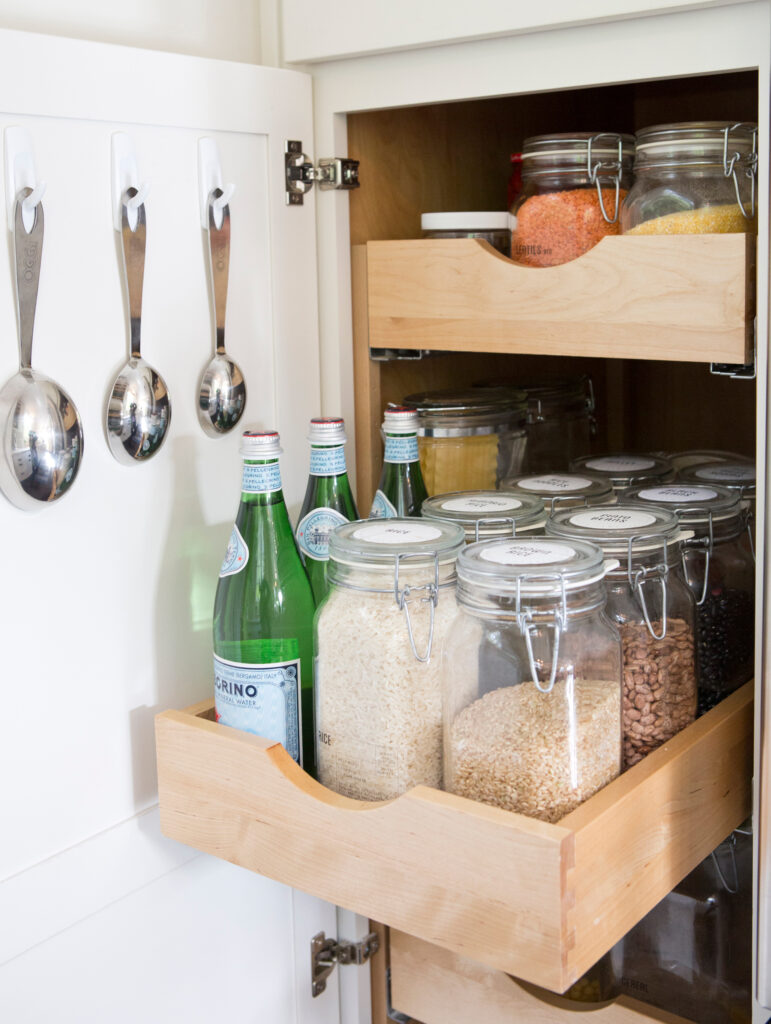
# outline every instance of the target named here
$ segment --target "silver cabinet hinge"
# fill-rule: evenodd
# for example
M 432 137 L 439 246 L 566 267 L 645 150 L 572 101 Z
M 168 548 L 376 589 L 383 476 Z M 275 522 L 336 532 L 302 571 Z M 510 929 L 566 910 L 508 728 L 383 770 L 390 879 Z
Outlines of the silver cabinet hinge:
M 360 187 L 358 170 L 360 161 L 343 158 L 327 158 L 320 160 L 318 166 L 314 165 L 304 153 L 301 141 L 287 140 L 285 150 L 285 184 L 287 205 L 302 205 L 304 195 L 311 190 L 314 184 L 318 184 L 321 190 L 330 190 L 337 189 L 350 190 Z
M 348 942 L 344 940 L 327 939 L 324 932 L 320 932 L 311 939 L 311 970 L 312 996 L 315 998 L 325 991 L 327 979 L 337 965 L 360 965 L 365 963 L 379 950 L 379 941 L 376 933 L 372 932 L 356 943 Z
M 710 373 L 719 376 L 725 376 L 737 379 L 745 379 L 752 380 L 756 379 L 757 373 L 757 318 L 754 319 L 753 326 L 753 350 L 752 361 L 747 364 L 736 364 L 714 363 L 710 363 Z

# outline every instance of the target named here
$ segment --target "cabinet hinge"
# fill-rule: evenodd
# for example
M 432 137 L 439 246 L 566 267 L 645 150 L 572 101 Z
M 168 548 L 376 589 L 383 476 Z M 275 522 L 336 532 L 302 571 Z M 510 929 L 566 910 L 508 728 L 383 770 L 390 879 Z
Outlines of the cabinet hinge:
M 327 939 L 324 932 L 320 932 L 311 939 L 311 970 L 312 994 L 314 998 L 323 993 L 326 987 L 326 981 L 336 965 L 362 965 L 379 950 L 379 940 L 376 933 L 372 932 L 356 943 L 331 938 Z
M 359 161 L 343 158 L 323 158 L 316 167 L 304 153 L 301 141 L 288 140 L 285 147 L 286 201 L 288 205 L 302 205 L 304 195 L 311 190 L 314 184 L 318 184 L 321 190 L 331 190 L 336 189 L 351 190 L 359 187 Z
M 753 325 L 753 353 L 752 362 L 745 364 L 736 364 L 714 363 L 710 363 L 710 373 L 714 375 L 725 376 L 731 377 L 735 379 L 747 379 L 751 380 L 756 379 L 757 373 L 757 318 L 755 318 Z

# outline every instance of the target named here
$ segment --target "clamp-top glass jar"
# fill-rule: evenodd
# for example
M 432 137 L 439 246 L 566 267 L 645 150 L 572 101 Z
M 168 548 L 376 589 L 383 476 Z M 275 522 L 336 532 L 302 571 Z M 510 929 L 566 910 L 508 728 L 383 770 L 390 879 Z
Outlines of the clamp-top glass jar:
M 458 557 L 458 611 L 444 644 L 444 782 L 450 792 L 551 822 L 557 821 L 619 774 L 621 759 L 621 665 L 618 633 L 604 614 L 606 565 L 601 551 L 592 544 L 536 539 L 489 540 L 467 546 Z
M 608 454 L 585 456 L 572 460 L 569 467 L 572 472 L 582 474 L 586 471 L 603 476 L 609 481 L 617 494 L 637 485 L 669 482 L 674 478 L 674 470 L 668 459 L 657 455 L 629 453 L 608 453 Z
M 499 537 L 542 534 L 547 517 L 543 501 L 536 496 L 523 494 L 518 496 L 500 491 L 487 491 L 454 492 L 429 498 L 422 503 L 421 516 L 425 519 L 457 523 L 464 528 L 467 543 Z
M 318 609 L 315 621 L 315 720 L 318 778 L 324 785 L 347 796 L 369 800 L 390 799 L 418 784 L 440 787 L 442 775 L 441 677 L 439 651 L 455 612 L 455 559 L 466 541 L 461 526 L 405 518 L 343 523 L 329 535 L 329 593 Z
M 756 486 L 756 470 L 754 462 L 743 459 L 739 461 L 728 460 L 708 462 L 684 468 L 678 474 L 678 482 L 713 487 L 717 485 L 728 489 L 746 503 L 752 538 L 754 539 Z
M 621 203 L 629 187 L 635 140 L 631 135 L 589 132 L 537 136 L 526 139 L 523 148 L 523 187 L 512 209 L 516 219 L 512 229 L 512 258 L 515 263 L 533 267 L 547 267 L 565 263 L 585 253 L 606 236 L 620 233 L 619 215 Z
M 510 478 L 502 482 L 502 488 L 509 490 L 518 495 L 536 495 L 542 499 L 548 512 L 553 512 L 558 508 L 599 505 L 612 503 L 617 499 L 612 485 L 608 479 L 597 474 L 577 474 L 552 472 L 534 476 L 529 475 Z
M 409 395 L 404 400 L 404 406 L 417 409 L 419 416 L 418 440 L 422 473 L 429 495 L 454 491 L 495 489 L 502 477 L 522 471 L 526 447 L 527 401 L 524 392 L 506 388 L 473 389 L 474 388 L 435 391 Z
M 629 500 L 666 506 L 676 511 L 682 525 L 693 532 L 693 538 L 684 545 L 682 562 L 685 578 L 695 597 L 698 668 L 698 710 L 700 714 L 710 709 L 730 693 L 752 678 L 754 661 L 754 566 L 748 528 L 748 511 L 738 494 L 718 485 L 685 484 L 679 482 L 665 487 L 644 488 L 629 492 Z
M 637 132 L 634 168 L 635 182 L 622 204 L 621 223 L 623 232 L 633 234 L 683 234 L 756 232 L 757 128 L 756 124 L 702 121 L 653 126 Z
M 547 523 L 547 536 L 598 543 L 607 558 L 616 557 L 618 568 L 608 574 L 608 615 L 619 627 L 623 648 L 624 674 L 624 766 L 630 767 L 695 719 L 697 698 L 695 623 L 695 604 L 692 592 L 678 574 L 683 541 L 693 535 L 682 530 L 676 513 L 660 507 L 620 504 L 583 511 L 558 510 Z

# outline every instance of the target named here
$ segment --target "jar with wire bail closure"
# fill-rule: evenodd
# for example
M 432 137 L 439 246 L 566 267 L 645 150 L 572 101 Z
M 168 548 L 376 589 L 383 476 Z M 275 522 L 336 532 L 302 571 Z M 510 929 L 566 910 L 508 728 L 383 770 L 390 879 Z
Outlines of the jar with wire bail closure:
M 440 650 L 455 612 L 455 560 L 466 539 L 461 525 L 410 518 L 392 518 L 341 524 L 329 538 L 329 593 L 315 616 L 315 693 L 318 780 L 340 794 L 364 800 L 389 800 L 417 785 L 442 786 L 441 666 Z
M 675 474 L 673 466 L 668 459 L 662 456 L 644 453 L 613 452 L 596 455 L 588 455 L 573 459 L 570 463 L 570 472 L 582 474 L 586 471 L 604 477 L 610 482 L 617 494 L 630 488 L 648 483 L 665 483 L 671 481 Z
M 609 567 L 599 547 L 583 542 L 517 538 L 477 542 L 465 548 L 458 557 L 458 613 L 444 644 L 444 780 L 447 791 L 554 823 L 618 775 L 621 767 L 621 654 L 618 632 L 605 615 L 605 574 Z
M 543 501 L 535 495 L 516 495 L 500 490 L 496 491 L 479 491 L 453 492 L 428 498 L 422 504 L 421 515 L 424 519 L 457 523 L 463 527 L 468 543 L 495 537 L 542 535 L 547 517 Z
M 674 510 L 685 528 L 693 532 L 693 538 L 685 542 L 682 554 L 683 575 L 695 598 L 698 675 L 698 713 L 702 714 L 752 678 L 754 666 L 754 566 L 749 539 L 748 512 L 739 495 L 717 484 L 678 483 L 663 487 L 636 489 L 627 495 L 631 501 L 657 504 Z
M 624 767 L 630 767 L 696 719 L 697 685 L 694 596 L 678 572 L 683 543 L 693 535 L 682 528 L 675 512 L 658 506 L 622 503 L 580 511 L 573 509 L 557 510 L 547 522 L 546 533 L 551 538 L 590 541 L 599 545 L 607 557 L 618 559 L 618 568 L 608 573 L 607 613 L 619 628 L 623 650 L 623 679 Z
M 512 260 L 528 267 L 548 267 L 562 264 L 583 255 L 606 236 L 620 234 L 619 211 L 630 185 L 634 146 L 634 136 L 610 132 L 580 132 L 527 138 L 523 146 L 523 186 L 512 210 L 515 220 L 512 229 Z
M 612 503 L 616 500 L 615 492 L 609 480 L 597 474 L 583 473 L 579 474 L 555 472 L 547 472 L 537 475 L 516 476 L 503 481 L 502 488 L 511 491 L 518 496 L 525 495 L 536 495 L 542 499 L 547 510 L 550 514 L 559 508 L 582 506 L 586 507 Z

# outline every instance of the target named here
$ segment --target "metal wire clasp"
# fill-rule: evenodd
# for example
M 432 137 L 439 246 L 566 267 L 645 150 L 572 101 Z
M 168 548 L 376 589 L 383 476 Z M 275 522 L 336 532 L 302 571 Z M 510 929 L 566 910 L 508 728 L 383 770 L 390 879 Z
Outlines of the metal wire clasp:
M 710 561 L 714 545 L 713 518 L 712 511 L 708 511 L 708 537 L 691 539 L 683 549 L 681 556 L 681 561 L 686 581 L 689 577 L 686 562 L 687 551 L 700 548 L 704 549 L 705 557 L 704 576 L 701 596 L 696 603 L 698 607 L 703 605 L 707 597 Z M 696 506 L 691 508 L 678 508 L 673 511 L 679 516 L 684 513 L 701 512 Z
M 757 126 L 749 123 L 740 122 L 724 129 L 723 161 L 725 178 L 732 177 L 734 184 L 738 204 L 745 219 L 750 220 L 754 218 L 756 210 L 756 176 L 758 159 L 757 146 Z M 751 128 L 753 148 L 749 156 L 743 158 L 739 152 L 735 151 L 729 155 L 729 142 L 731 133 L 741 128 Z M 745 164 L 744 176 L 750 179 L 751 186 L 750 203 L 750 213 L 747 212 L 740 194 L 739 183 L 736 167 L 737 163 Z
M 601 212 L 606 222 L 615 223 L 618 218 L 620 202 L 620 182 L 623 159 L 623 142 L 621 136 L 614 133 L 600 133 L 589 138 L 587 145 L 587 170 L 590 182 L 596 184 Z M 592 147 L 601 139 L 609 139 L 617 142 L 618 151 L 616 160 L 609 160 L 592 162 Z M 606 212 L 603 200 L 601 182 L 603 178 L 610 181 L 615 186 L 615 204 L 613 217 L 609 217 Z
M 543 693 L 550 693 L 555 683 L 558 666 L 560 639 L 567 622 L 567 600 L 564 574 L 560 573 L 545 574 L 541 573 L 524 574 L 517 579 L 515 612 L 518 626 L 525 641 L 532 678 L 537 689 Z M 543 686 L 539 678 L 534 656 L 532 642 L 532 634 L 534 627 L 532 610 L 521 607 L 521 584 L 534 581 L 541 582 L 554 581 L 560 585 L 561 595 L 560 606 L 555 609 L 553 625 L 554 639 L 551 656 L 551 668 L 548 684 Z M 542 623 L 540 627 L 546 629 L 546 623 Z
M 419 552 L 400 552 L 395 555 L 394 584 L 394 597 L 399 609 L 404 610 L 410 644 L 416 660 L 422 663 L 427 663 L 430 659 L 433 641 L 435 608 L 438 601 L 439 579 L 439 561 L 438 552 L 434 554 L 434 581 L 429 583 L 411 587 L 407 585 L 401 588 L 399 580 L 401 561 L 411 558 L 420 558 L 425 560 L 425 553 Z M 427 595 L 419 599 L 419 603 L 429 603 L 429 632 L 426 650 L 423 656 L 418 653 L 415 642 L 409 610 L 409 599 L 411 594 L 419 591 L 426 591 Z
M 647 628 L 654 639 L 661 640 L 666 637 L 667 629 L 667 578 L 668 572 L 666 539 L 661 541 L 662 553 L 662 562 L 654 566 L 641 567 L 632 571 L 633 547 L 636 542 L 660 538 L 655 534 L 639 534 L 629 538 L 628 545 L 628 554 L 627 573 L 629 585 L 641 608 Z M 662 615 L 662 629 L 660 635 L 656 634 L 651 623 L 643 589 L 645 582 L 652 579 L 658 579 L 661 585 Z
M 511 526 L 511 533 L 512 537 L 516 537 L 516 522 L 514 518 L 510 517 L 488 517 L 477 520 L 475 524 L 475 540 L 480 541 L 480 527 L 485 526 L 501 524 L 507 524 Z

